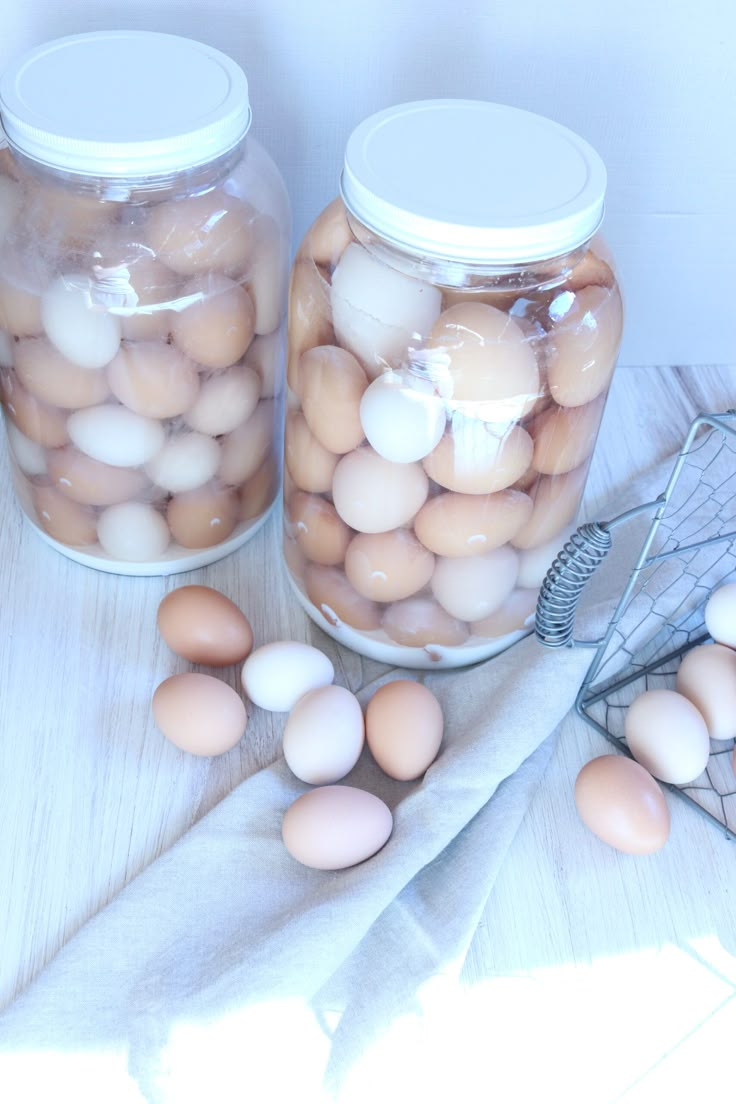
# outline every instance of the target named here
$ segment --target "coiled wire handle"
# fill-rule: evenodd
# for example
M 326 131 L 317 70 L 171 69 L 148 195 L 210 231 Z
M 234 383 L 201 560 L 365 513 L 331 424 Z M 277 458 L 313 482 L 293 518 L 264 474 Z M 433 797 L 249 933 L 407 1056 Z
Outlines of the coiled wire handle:
M 585 585 L 606 557 L 612 546 L 612 536 L 606 524 L 596 522 L 583 524 L 570 538 L 553 562 L 544 579 L 537 604 L 535 627 L 537 639 L 547 647 L 556 648 L 568 645 L 572 639 L 578 602 Z

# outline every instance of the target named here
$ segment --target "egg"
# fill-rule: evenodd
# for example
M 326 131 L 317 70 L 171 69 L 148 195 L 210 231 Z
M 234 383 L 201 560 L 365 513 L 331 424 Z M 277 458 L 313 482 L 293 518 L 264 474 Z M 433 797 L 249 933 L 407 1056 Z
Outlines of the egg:
M 155 560 L 164 553 L 170 542 L 169 528 L 161 515 L 152 505 L 140 502 L 124 502 L 106 508 L 99 517 L 97 527 L 98 540 L 105 552 L 115 560 L 140 563 Z
M 297 491 L 288 500 L 288 516 L 294 528 L 296 538 L 307 559 L 315 563 L 329 566 L 342 563 L 352 535 L 351 531 L 340 518 L 335 509 L 330 503 L 316 495 Z
M 232 533 L 239 520 L 239 499 L 233 490 L 218 487 L 214 482 L 195 489 L 175 494 L 168 503 L 166 518 L 175 540 L 184 547 L 202 549 L 212 547 L 225 541 Z
M 349 526 L 361 532 L 372 533 L 387 532 L 410 522 L 426 500 L 429 486 L 427 477 L 419 464 L 396 464 L 382 458 L 369 447 L 362 447 L 340 458 L 334 473 L 332 489 L 334 505 L 338 513 Z
M 74 502 L 51 486 L 33 486 L 31 492 L 33 505 L 39 524 L 49 536 L 64 544 L 72 546 L 87 546 L 95 543 L 97 538 L 96 527 L 96 518 L 92 509 Z
M 435 696 L 421 683 L 402 678 L 388 683 L 377 690 L 368 703 L 365 720 L 366 741 L 374 758 L 383 771 L 395 780 L 408 781 L 421 777 L 436 758 L 442 742 L 444 722 L 441 706 Z
M 251 479 L 265 461 L 274 444 L 276 411 L 272 400 L 261 400 L 249 418 L 221 439 L 221 458 L 218 476 L 223 483 L 232 486 L 237 486 Z
M 624 735 L 630 752 L 639 763 L 656 778 L 675 785 L 682 785 L 694 781 L 706 767 L 710 752 L 710 743 L 708 729 L 702 715 L 688 699 L 672 690 L 656 689 L 641 693 L 627 709 L 624 721 Z
M 435 565 L 435 557 L 407 529 L 398 529 L 387 533 L 360 533 L 350 541 L 345 554 L 345 573 L 354 589 L 367 598 L 377 602 L 388 603 L 409 597 L 427 585 L 432 577 Z
M 386 368 L 396 366 L 404 359 L 410 343 L 419 343 L 430 330 L 441 311 L 441 292 L 431 285 L 391 268 L 374 257 L 360 244 L 353 242 L 343 252 L 332 276 L 331 300 L 334 329 L 339 344 L 351 352 L 363 363 L 372 379 Z
M 25 388 L 36 397 L 51 405 L 67 409 L 75 409 L 99 404 L 109 396 L 110 389 L 104 372 L 80 367 L 69 360 L 44 338 L 21 338 L 15 345 L 14 354 L 16 374 Z
M 346 210 L 343 201 L 338 197 L 329 204 L 312 224 L 301 244 L 296 259 L 306 259 L 329 269 L 333 269 L 347 247 L 354 239 L 348 222 Z
M 185 421 L 192 429 L 214 436 L 220 436 L 231 432 L 248 420 L 258 404 L 260 392 L 260 379 L 255 371 L 242 365 L 236 365 L 212 376 L 203 383 L 198 397 L 185 416 Z
M 285 274 L 287 266 L 286 250 L 277 224 L 270 216 L 262 215 L 253 224 L 253 246 L 246 281 L 246 286 L 255 306 L 255 334 L 268 335 L 277 329 L 281 320 L 285 297 Z
M 310 645 L 294 641 L 278 641 L 263 645 L 252 652 L 244 664 L 241 675 L 243 688 L 251 701 L 262 709 L 275 712 L 289 712 L 301 697 L 309 691 L 331 684 L 334 678 L 334 666 L 324 653 Z
M 107 377 L 111 391 L 119 401 L 131 410 L 148 418 L 173 418 L 189 410 L 197 399 L 200 388 L 199 374 L 195 365 L 174 346 L 160 341 L 142 341 L 138 342 L 124 342 L 107 369 Z
M 0 175 L 0 243 L 16 221 L 22 205 L 23 199 L 21 188 L 18 183 L 6 175 Z
M 472 623 L 471 630 L 474 636 L 492 639 L 532 627 L 538 599 L 538 589 L 529 589 L 518 585 L 497 609 L 486 617 Z
M 464 494 L 490 494 L 511 486 L 525 473 L 532 461 L 533 445 L 531 437 L 521 426 L 498 427 L 455 413 L 452 418 L 451 430 L 442 437 L 435 449 L 424 458 L 422 464 L 427 474 L 444 488 Z
M 335 782 L 345 777 L 357 762 L 364 744 L 364 721 L 361 707 L 356 697 L 342 686 L 328 685 L 309 691 L 296 702 L 288 716 L 283 733 L 283 753 L 288 766 L 297 778 L 314 786 Z
M 17 337 L 41 335 L 43 328 L 41 313 L 41 299 L 37 294 L 19 286 L 4 277 L 0 277 L 0 325 L 5 331 Z
M 241 520 L 247 521 L 260 516 L 269 508 L 275 499 L 279 488 L 279 469 L 274 457 L 269 457 L 253 476 L 244 483 L 239 492 Z
M 305 866 L 321 870 L 340 870 L 356 865 L 371 857 L 383 847 L 391 835 L 393 824 L 392 815 L 387 805 L 375 795 L 354 787 L 333 785 L 319 787 L 304 794 L 287 809 L 282 822 L 282 837 L 285 847 L 294 859 Z
M 187 585 L 175 589 L 165 596 L 158 607 L 157 624 L 161 636 L 174 653 L 194 663 L 215 667 L 223 667 L 244 661 L 253 648 L 253 633 L 249 621 L 234 602 L 217 590 L 203 585 Z
M 550 394 L 560 406 L 577 407 L 591 402 L 606 390 L 612 377 L 621 336 L 623 317 L 621 299 L 618 290 L 589 285 L 577 292 L 561 291 L 550 306 L 550 315 L 553 321 L 546 350 Z
M 575 292 L 592 285 L 609 288 L 613 287 L 615 280 L 613 272 L 609 264 L 592 250 L 588 249 L 570 271 L 561 287 Z
M 31 230 L 35 241 L 43 241 L 61 251 L 82 251 L 101 235 L 118 214 L 119 208 L 116 203 L 105 201 L 68 183 L 53 183 L 47 178 L 41 183 L 37 178 L 28 176 L 26 180 L 26 202 L 22 217 L 24 225 Z
M 140 469 L 117 467 L 100 462 L 79 451 L 70 444 L 57 449 L 50 450 L 47 455 L 47 471 L 53 485 L 67 497 L 84 505 L 106 506 L 125 502 L 141 494 L 149 485 L 146 475 Z
M 253 224 L 257 214 L 252 205 L 216 187 L 204 193 L 161 203 L 151 209 L 146 228 L 147 242 L 160 259 L 174 272 L 184 275 L 191 275 L 210 270 L 242 272 L 246 269 L 253 246 Z
M 443 493 L 430 498 L 421 509 L 414 520 L 414 531 L 424 546 L 439 555 L 447 557 L 463 557 L 479 555 L 507 543 L 530 517 L 533 508 L 531 498 L 519 491 L 506 489 L 491 495 L 465 495 L 454 493 Z
M 184 354 L 199 364 L 214 369 L 229 367 L 241 359 L 253 338 L 255 319 L 255 308 L 251 297 L 246 289 L 227 277 L 214 273 L 194 278 L 183 287 L 171 328 L 173 339 Z
M 333 478 L 339 457 L 320 444 L 309 428 L 302 413 L 292 413 L 286 418 L 285 437 L 285 461 L 287 469 L 296 486 L 307 492 L 322 493 L 331 491 Z
M 574 789 L 574 798 L 578 813 L 584 824 L 601 840 L 612 847 L 627 854 L 648 854 L 660 850 L 668 840 L 670 824 L 669 811 L 660 787 L 643 766 L 627 757 L 616 755 L 605 755 L 592 760 L 584 766 L 577 776 Z
M 541 586 L 556 557 L 562 550 L 574 531 L 574 527 L 566 527 L 545 543 L 520 552 L 517 585 L 522 588 L 537 589 Z
M 587 467 L 584 465 L 571 472 L 558 476 L 543 476 L 533 491 L 533 510 L 530 518 L 512 538 L 513 545 L 519 549 L 528 549 L 549 544 L 558 533 L 571 523 L 577 512 L 583 492 Z
M 153 696 L 152 711 L 156 725 L 168 740 L 181 750 L 197 756 L 217 756 L 229 751 L 239 743 L 246 731 L 247 715 L 245 705 L 234 690 L 222 680 L 206 674 L 188 672 L 171 676 L 158 686 Z
M 178 298 L 180 281 L 168 267 L 149 254 L 137 252 L 133 259 L 104 257 L 104 273 L 96 268 L 97 275 L 115 281 L 116 295 L 120 297 L 119 307 L 124 308 L 118 312 L 123 339 L 131 341 L 159 340 L 166 341 L 170 333 L 173 315 L 170 306 Z
M 704 614 L 705 623 L 708 631 L 716 642 L 731 648 L 736 648 L 736 583 L 731 583 L 722 586 L 713 591 L 706 604 Z
M 704 718 L 711 738 L 716 741 L 731 741 L 736 735 L 736 653 L 721 644 L 706 644 L 691 649 L 682 659 L 677 673 L 676 689 L 692 703 Z
M 304 577 L 307 561 L 300 547 L 294 538 L 290 537 L 288 534 L 284 534 L 283 543 L 283 555 L 285 564 L 288 570 L 295 579 L 301 583 Z
M 153 483 L 171 493 L 177 493 L 196 489 L 213 479 L 219 468 L 221 459 L 220 445 L 211 437 L 195 432 L 184 432 L 169 438 L 163 446 L 145 466 L 146 473 Z
M 16 462 L 24 473 L 31 476 L 45 474 L 46 470 L 46 453 L 42 446 L 27 437 L 8 419 L 5 424 L 6 433 L 11 453 Z
M 381 624 L 381 616 L 380 607 L 374 602 L 359 594 L 351 585 L 342 571 L 334 567 L 310 564 L 303 571 L 307 596 L 328 624 L 334 627 L 344 624 L 359 631 L 367 632 L 377 630 Z
M 137 414 L 123 406 L 104 404 L 77 411 L 68 417 L 67 424 L 68 435 L 77 448 L 92 458 L 113 466 L 134 467 L 147 463 L 163 447 L 165 435 L 161 422 Z
M 261 382 L 260 393 L 261 398 L 271 398 L 280 394 L 283 388 L 283 377 L 282 352 L 283 338 L 280 331 L 271 334 L 255 337 L 248 348 L 244 362 L 246 366 L 257 373 Z
M 438 602 L 451 616 L 463 621 L 479 621 L 495 611 L 506 599 L 514 588 L 518 572 L 518 556 L 510 546 L 503 546 L 479 556 L 468 558 L 438 558 L 431 582 L 431 589 Z
M 68 412 L 37 399 L 21 386 L 13 372 L 3 371 L 2 378 L 4 402 L 9 417 L 24 436 L 43 447 L 52 448 L 65 444 L 69 439 L 67 427 Z
M 576 407 L 550 407 L 536 419 L 528 428 L 534 442 L 533 467 L 540 473 L 551 475 L 564 474 L 581 465 L 592 453 L 603 412 L 605 396 L 601 395 L 590 403 Z
M 388 372 L 374 380 L 364 393 L 360 402 L 360 420 L 367 440 L 379 455 L 393 462 L 408 463 L 422 459 L 436 447 L 444 432 L 446 421 L 444 403 L 434 392 L 430 382 L 401 372 Z
M 461 620 L 454 617 L 444 610 L 434 599 L 426 597 L 411 597 L 388 606 L 383 614 L 382 627 L 391 640 L 401 645 L 424 648 L 432 645 L 443 646 L 458 646 L 464 643 L 469 634 L 468 626 Z
M 344 454 L 356 448 L 365 438 L 360 416 L 360 402 L 368 383 L 365 373 L 356 359 L 349 352 L 334 346 L 319 346 L 306 351 L 301 358 L 299 368 L 303 413 L 311 432 L 326 449 L 337 454 Z
M 315 346 L 332 345 L 336 342 L 332 322 L 329 283 L 324 272 L 311 263 L 298 261 L 293 266 L 290 281 L 288 316 L 288 344 L 287 373 L 288 385 L 295 394 L 300 395 L 299 363 L 302 353 Z
M 100 307 L 93 295 L 93 283 L 87 275 L 78 273 L 67 273 L 54 280 L 41 298 L 41 316 L 44 329 L 49 340 L 67 359 L 82 368 L 99 369 L 108 364 L 118 352 L 121 339 L 121 325 L 119 319 Z

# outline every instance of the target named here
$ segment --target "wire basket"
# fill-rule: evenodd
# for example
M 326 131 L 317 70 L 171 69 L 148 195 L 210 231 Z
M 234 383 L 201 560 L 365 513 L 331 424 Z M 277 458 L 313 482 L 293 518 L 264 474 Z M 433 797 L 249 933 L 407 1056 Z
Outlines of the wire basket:
M 582 526 L 560 552 L 545 578 L 538 602 L 535 629 L 538 640 L 547 647 L 590 647 L 596 650 L 576 702 L 577 713 L 621 751 L 629 755 L 623 733 L 626 708 L 643 690 L 674 688 L 679 661 L 689 649 L 711 640 L 704 623 L 704 606 L 713 589 L 736 578 L 736 410 L 722 414 L 701 414 L 692 424 L 665 488 L 656 499 L 642 504 L 611 520 Z M 602 637 L 594 641 L 574 640 L 575 615 L 582 590 L 612 548 L 614 530 L 649 512 L 652 519 L 627 584 Z M 713 742 L 707 767 L 701 776 L 684 787 L 663 783 L 731 838 L 736 834 L 736 780 L 732 763 L 733 743 Z

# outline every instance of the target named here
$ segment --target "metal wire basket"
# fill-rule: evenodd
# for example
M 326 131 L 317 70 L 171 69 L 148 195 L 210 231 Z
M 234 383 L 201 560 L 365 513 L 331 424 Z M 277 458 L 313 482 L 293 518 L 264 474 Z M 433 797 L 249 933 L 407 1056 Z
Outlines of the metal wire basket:
M 577 713 L 621 751 L 629 755 L 623 733 L 626 708 L 644 689 L 674 688 L 679 661 L 689 649 L 711 640 L 704 625 L 704 606 L 713 588 L 736 579 L 736 410 L 720 414 L 701 414 L 692 424 L 662 494 L 608 521 L 584 525 L 572 536 L 549 569 L 540 593 L 535 624 L 537 639 L 547 647 L 589 647 L 596 650 L 576 702 Z M 625 588 L 602 637 L 594 641 L 574 640 L 574 622 L 583 588 L 612 549 L 614 530 L 649 512 L 653 516 Z M 733 743 L 712 743 L 708 765 L 700 777 L 684 787 L 664 784 L 731 838 L 736 834 L 736 780 L 732 763 Z

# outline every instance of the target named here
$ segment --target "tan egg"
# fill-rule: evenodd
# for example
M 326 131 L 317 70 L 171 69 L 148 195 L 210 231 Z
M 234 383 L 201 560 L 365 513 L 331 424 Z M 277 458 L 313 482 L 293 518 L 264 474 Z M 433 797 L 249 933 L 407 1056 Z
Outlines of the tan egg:
M 517 532 L 512 541 L 515 547 L 521 549 L 535 548 L 548 542 L 573 521 L 578 509 L 582 496 L 588 467 L 584 465 L 571 472 L 558 476 L 545 476 L 541 478 L 534 492 L 533 500 L 534 504 L 530 519 Z
M 151 503 L 131 501 L 109 506 L 102 511 L 97 523 L 98 542 L 111 559 L 119 561 L 141 563 L 159 560 L 170 544 L 171 534 L 160 512 Z
M 171 676 L 158 686 L 152 698 L 153 717 L 157 726 L 166 738 L 179 749 L 198 756 L 214 756 L 223 754 L 236 746 L 245 733 L 247 722 L 247 712 L 244 704 L 236 692 L 221 679 L 205 674 L 188 672 Z
M 138 257 L 126 268 L 120 267 L 129 274 L 125 280 L 126 306 L 129 310 L 135 308 L 133 312 L 120 315 L 122 337 L 126 340 L 167 340 L 171 330 L 173 315 L 166 305 L 176 302 L 180 281 L 164 264 L 152 257 Z
M 68 498 L 85 505 L 106 506 L 128 501 L 142 494 L 149 484 L 146 474 L 139 469 L 115 467 L 95 460 L 69 445 L 61 448 L 50 450 L 47 455 L 48 474 L 54 486 Z
M 282 822 L 282 837 L 286 849 L 295 860 L 308 867 L 320 870 L 341 870 L 367 860 L 383 847 L 391 834 L 393 822 L 390 810 L 382 800 L 369 792 L 345 785 L 328 785 L 314 788 L 301 796 L 287 809 Z
M 14 373 L 4 372 L 2 376 L 4 401 L 10 419 L 23 434 L 34 442 L 47 448 L 59 447 L 69 440 L 67 425 L 68 412 L 39 400 L 22 387 Z
M 0 328 L 17 337 L 41 335 L 43 329 L 41 314 L 41 300 L 39 296 L 12 283 L 4 278 L 0 278 Z
M 420 683 L 405 679 L 399 679 L 388 683 L 377 690 L 368 703 L 365 718 L 366 741 L 374 758 L 383 771 L 396 780 L 407 781 L 420 778 L 436 758 L 442 742 L 444 719 L 440 704 L 434 695 Z
M 302 241 L 297 254 L 297 260 L 309 260 L 330 270 L 334 268 L 344 251 L 354 238 L 348 222 L 346 210 L 343 201 L 338 197 L 329 204 L 315 220 Z
M 182 290 L 180 304 L 190 303 L 176 313 L 171 328 L 174 340 L 181 350 L 194 361 L 209 368 L 220 369 L 234 364 L 242 358 L 253 336 L 255 319 L 255 307 L 249 294 L 243 287 L 224 276 L 211 273 L 191 280 Z
M 283 389 L 283 336 L 280 330 L 271 334 L 255 337 L 251 343 L 246 353 L 244 362 L 246 366 L 256 371 L 261 382 L 260 394 L 262 398 L 272 398 L 280 394 Z
M 254 303 L 255 309 L 255 333 L 259 335 L 270 335 L 279 325 L 285 308 L 287 262 L 285 244 L 276 222 L 269 216 L 262 215 L 253 224 L 254 241 L 248 273 L 245 285 Z
M 433 574 L 436 559 L 414 536 L 408 529 L 399 529 L 386 533 L 359 534 L 352 539 L 345 554 L 345 570 L 348 580 L 359 593 L 372 600 L 384 603 L 394 602 L 411 596 L 428 584 Z
M 209 484 L 200 488 L 172 496 L 167 509 L 167 520 L 174 539 L 182 546 L 188 548 L 208 548 L 224 542 L 232 533 L 238 521 L 239 503 L 237 494 L 233 490 L 218 488 L 217 484 Z
M 246 272 L 253 245 L 253 224 L 258 212 L 249 204 L 217 187 L 203 194 L 166 202 L 158 205 L 151 210 L 146 229 L 147 242 L 162 261 L 175 272 L 184 275 L 194 275 L 208 270 Z
M 410 647 L 447 646 L 458 646 L 464 643 L 469 634 L 468 626 L 445 611 L 434 599 L 426 597 L 411 597 L 388 606 L 383 615 L 382 626 L 387 635 L 396 643 Z
M 615 282 L 614 274 L 609 264 L 592 249 L 588 249 L 577 263 L 572 267 L 561 288 L 575 292 L 589 286 L 596 286 L 612 288 Z
M 432 593 L 439 603 L 451 616 L 463 621 L 472 622 L 481 620 L 499 608 L 506 600 L 515 586 L 518 573 L 518 554 L 507 545 L 478 556 L 469 558 L 438 558 L 431 582 Z
M 719 644 L 706 644 L 694 648 L 687 652 L 682 659 L 677 673 L 676 690 L 696 707 L 705 720 L 711 739 L 718 741 L 731 741 L 736 735 L 736 653 L 726 646 Z
M 669 811 L 663 794 L 658 784 L 640 764 L 622 755 L 606 755 L 594 759 L 587 763 L 578 774 L 574 789 L 574 801 L 581 820 L 596 836 L 611 847 L 628 854 L 648 854 L 660 850 L 668 840 L 670 825 Z
M 313 564 L 308 564 L 304 571 L 305 585 L 309 599 L 329 624 L 335 627 L 345 624 L 354 629 L 367 632 L 377 630 L 381 623 L 380 607 L 354 590 L 342 571 L 335 567 Z
M 601 395 L 592 402 L 580 407 L 550 407 L 527 427 L 534 441 L 533 467 L 540 473 L 551 475 L 564 474 L 581 465 L 592 453 L 603 412 L 605 396 Z
M 559 405 L 577 407 L 585 405 L 606 391 L 612 377 L 621 337 L 623 318 L 621 298 L 618 289 L 589 286 L 576 293 L 564 291 L 557 296 L 549 308 L 554 322 L 547 345 L 548 376 L 550 393 Z
M 527 628 L 531 629 L 533 626 L 539 591 L 534 589 L 517 588 L 511 592 L 502 605 L 486 617 L 471 624 L 472 635 L 492 639 Z
M 106 370 L 110 388 L 117 399 L 132 411 L 150 418 L 173 418 L 189 410 L 196 401 L 200 388 L 199 374 L 195 365 L 174 346 L 160 341 L 124 342 Z
M 275 499 L 278 491 L 278 467 L 273 457 L 269 457 L 253 476 L 241 487 L 239 494 L 241 510 L 240 517 L 242 521 L 249 521 L 262 515 L 271 505 Z
M 299 377 L 299 363 L 302 353 L 315 346 L 335 344 L 335 336 L 332 324 L 329 279 L 326 273 L 311 262 L 298 262 L 293 267 L 290 280 L 288 314 L 288 328 L 287 378 L 289 387 L 297 396 L 301 393 Z
M 105 400 L 110 392 L 106 376 L 103 371 L 82 368 L 70 361 L 44 338 L 23 338 L 16 343 L 14 348 L 16 374 L 25 388 L 36 397 L 51 405 L 67 409 L 75 409 L 95 405 Z
M 476 303 L 460 303 L 443 312 L 431 330 L 427 345 L 433 351 L 431 362 L 439 374 L 438 379 L 448 381 L 447 397 L 470 404 L 475 415 L 486 421 L 498 423 L 523 417 L 530 411 L 539 396 L 540 382 L 537 360 L 530 343 L 520 326 L 506 313 L 486 304 Z
M 451 493 L 437 495 L 426 502 L 415 518 L 414 530 L 422 544 L 436 554 L 449 557 L 475 556 L 507 543 L 531 516 L 532 500 L 520 491 L 508 489 L 492 495 L 466 495 Z
M 456 413 L 452 419 L 450 431 L 444 435 L 436 447 L 422 462 L 425 472 L 436 482 L 449 490 L 465 494 L 490 494 L 509 487 L 522 477 L 531 464 L 533 453 L 533 441 L 524 429 L 516 424 L 500 432 L 497 427 Z
M 336 565 L 342 563 L 352 535 L 351 531 L 339 517 L 334 507 L 324 499 L 316 495 L 297 491 L 288 501 L 288 516 L 293 526 L 296 538 L 307 559 L 315 563 L 325 565 Z
M 287 417 L 285 432 L 285 461 L 288 472 L 296 485 L 303 490 L 316 493 L 323 493 L 331 490 L 332 481 L 339 457 L 325 449 L 311 432 L 302 413 L 292 413 Z
M 303 410 L 308 426 L 319 442 L 332 453 L 343 454 L 355 449 L 365 438 L 360 416 L 360 401 L 368 385 L 368 380 L 361 366 L 352 354 L 335 346 L 319 346 L 305 352 L 300 359 L 299 370 Z
M 283 548 L 284 560 L 289 571 L 300 583 L 303 580 L 307 563 L 306 559 L 300 547 L 295 539 L 285 534 L 283 542 Z
M 255 410 L 259 400 L 261 381 L 254 370 L 243 365 L 235 365 L 212 376 L 203 383 L 195 402 L 187 411 L 184 420 L 193 429 L 212 436 L 219 436 L 230 433 L 249 419 Z
M 54 539 L 71 546 L 87 546 L 96 543 L 96 517 L 92 509 L 72 501 L 51 486 L 34 486 L 31 492 L 34 509 L 40 526 Z
M 222 449 L 220 466 L 218 476 L 221 481 L 230 486 L 237 486 L 246 482 L 257 472 L 274 446 L 276 432 L 274 423 L 275 415 L 274 402 L 269 400 L 262 400 L 248 419 L 223 438 L 221 443 Z
M 419 463 L 399 464 L 386 460 L 369 447 L 362 447 L 341 457 L 335 470 L 332 489 L 335 508 L 344 521 L 359 532 L 370 533 L 382 533 L 408 524 L 426 501 L 429 486 L 427 478 Z
M 157 614 L 157 624 L 160 634 L 173 652 L 191 662 L 216 667 L 223 667 L 244 661 L 253 649 L 253 633 L 249 622 L 237 605 L 216 589 L 200 585 L 180 586 L 168 593 L 160 603 Z

